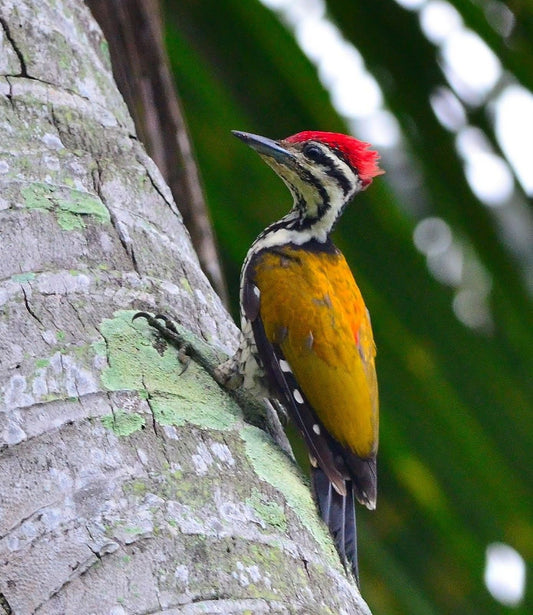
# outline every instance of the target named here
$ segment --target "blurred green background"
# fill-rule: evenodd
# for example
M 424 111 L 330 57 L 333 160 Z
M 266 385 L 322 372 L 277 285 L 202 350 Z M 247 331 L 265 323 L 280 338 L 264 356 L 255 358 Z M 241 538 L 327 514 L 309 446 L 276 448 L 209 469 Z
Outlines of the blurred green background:
M 532 613 L 532 582 L 520 596 L 520 576 L 533 558 L 533 346 L 531 201 L 533 173 L 533 8 L 532 2 L 404 0 L 404 7 L 391 0 L 270 0 L 268 8 L 256 0 L 168 0 L 164 2 L 167 46 L 201 172 L 236 314 L 239 269 L 250 243 L 265 226 L 284 214 L 292 204 L 287 190 L 259 158 L 229 134 L 235 128 L 279 139 L 304 129 L 350 132 L 379 148 L 387 175 L 380 178 L 348 208 L 334 236 L 353 270 L 371 313 L 377 346 L 381 404 L 378 509 L 373 513 L 359 509 L 361 590 L 375 615 Z M 503 542 L 517 553 L 491 549 L 493 565 L 508 563 L 491 573 L 503 588 L 498 601 L 485 585 L 488 546 Z

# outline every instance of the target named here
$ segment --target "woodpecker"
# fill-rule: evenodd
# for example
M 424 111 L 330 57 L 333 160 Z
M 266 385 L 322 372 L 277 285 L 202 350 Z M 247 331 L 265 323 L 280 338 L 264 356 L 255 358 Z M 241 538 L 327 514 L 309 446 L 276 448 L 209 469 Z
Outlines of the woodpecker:
M 286 184 L 293 197 L 293 205 L 289 213 L 266 228 L 253 243 L 244 261 L 240 279 L 241 345 L 226 372 L 237 371 L 244 387 L 261 389 L 267 397 L 277 399 L 284 407 L 302 435 L 307 446 L 311 463 L 312 483 L 320 514 L 328 526 L 342 561 L 358 580 L 357 547 L 354 498 L 369 509 L 375 509 L 377 487 L 376 458 L 378 447 L 378 391 L 375 367 L 375 347 L 369 314 L 351 271 L 342 253 L 332 242 L 330 235 L 346 206 L 356 194 L 368 187 L 374 177 L 384 172 L 378 166 L 379 155 L 369 145 L 350 136 L 335 133 L 306 131 L 278 141 L 245 132 L 233 131 L 234 135 L 256 151 Z

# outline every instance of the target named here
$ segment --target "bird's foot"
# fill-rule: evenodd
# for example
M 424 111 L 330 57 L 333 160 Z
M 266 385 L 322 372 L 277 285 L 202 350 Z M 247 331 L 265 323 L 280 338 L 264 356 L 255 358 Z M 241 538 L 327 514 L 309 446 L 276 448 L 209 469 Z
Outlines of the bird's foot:
M 213 377 L 218 381 L 216 374 L 217 367 L 220 363 L 220 358 L 213 349 L 185 329 L 179 329 L 173 321 L 164 314 L 157 314 L 154 316 L 146 312 L 136 312 L 132 319 L 144 318 L 151 327 L 157 330 L 164 339 L 177 348 L 179 360 L 183 367 L 179 375 L 182 375 L 188 368 L 192 359 Z
M 284 415 L 279 403 L 275 401 L 275 407 L 269 402 L 258 397 L 243 387 L 243 379 L 237 368 L 238 358 L 234 356 L 230 358 L 216 353 L 210 346 L 186 329 L 182 327 L 163 314 L 152 315 L 143 311 L 135 313 L 132 320 L 142 318 L 167 341 L 178 349 L 178 355 L 183 367 L 180 375 L 186 371 L 192 360 L 201 367 L 223 388 L 228 390 L 242 410 L 246 421 L 261 428 L 270 433 L 278 444 L 290 457 L 294 459 L 290 445 L 281 425 L 279 415 Z

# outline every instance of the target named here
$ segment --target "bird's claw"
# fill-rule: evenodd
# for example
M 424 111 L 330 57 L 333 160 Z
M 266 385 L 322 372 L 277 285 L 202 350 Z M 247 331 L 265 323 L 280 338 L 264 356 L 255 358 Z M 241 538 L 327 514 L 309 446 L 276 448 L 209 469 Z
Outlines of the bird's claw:
M 192 358 L 187 354 L 189 350 L 189 344 L 182 337 L 171 319 L 163 314 L 157 314 L 153 316 L 147 312 L 139 311 L 132 317 L 132 321 L 143 317 L 151 327 L 156 329 L 162 336 L 162 337 L 175 346 L 178 350 L 178 358 L 183 367 L 179 375 L 183 374 L 189 366 Z
M 178 358 L 181 364 L 182 364 L 182 368 L 179 374 L 179 376 L 183 375 L 187 370 L 191 362 L 191 358 L 188 353 L 189 349 L 188 343 L 178 350 Z

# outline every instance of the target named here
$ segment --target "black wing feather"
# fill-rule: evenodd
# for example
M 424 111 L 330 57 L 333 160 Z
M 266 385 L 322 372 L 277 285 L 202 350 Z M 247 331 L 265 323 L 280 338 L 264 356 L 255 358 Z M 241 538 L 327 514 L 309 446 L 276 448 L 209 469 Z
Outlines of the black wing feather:
M 267 339 L 262 320 L 258 312 L 256 318 L 251 322 L 255 341 L 262 365 L 270 382 L 272 389 L 276 391 L 281 401 L 286 408 L 291 418 L 302 434 L 309 449 L 310 454 L 327 475 L 329 479 L 340 493 L 345 493 L 344 478 L 336 466 L 334 457 L 326 439 L 313 431 L 313 425 L 319 424 L 321 433 L 326 432 L 317 419 L 306 400 L 304 395 L 291 372 L 283 372 L 280 365 L 280 361 L 285 359 L 279 346 L 275 346 Z M 299 390 L 304 403 L 296 403 L 293 393 L 295 389 Z M 253 295 L 253 291 L 242 294 Z

